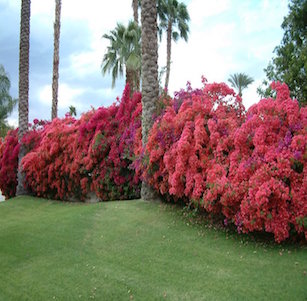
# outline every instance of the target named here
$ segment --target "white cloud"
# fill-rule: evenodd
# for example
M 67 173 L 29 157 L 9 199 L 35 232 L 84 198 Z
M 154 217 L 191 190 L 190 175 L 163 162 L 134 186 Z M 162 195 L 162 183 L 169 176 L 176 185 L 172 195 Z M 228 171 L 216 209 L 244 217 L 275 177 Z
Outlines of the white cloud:
M 16 128 L 18 127 L 18 117 L 17 112 L 15 112 L 7 118 L 8 124 L 13 127 Z
M 115 101 L 117 96 L 118 96 L 116 90 L 115 90 L 111 88 L 102 88 L 104 89 L 100 89 L 97 91 L 96 92 L 108 99 Z
M 31 3 L 31 17 L 38 15 L 41 16 L 43 15 L 48 16 L 54 15 L 55 3 L 55 1 L 45 0 L 46 1 L 38 0 L 32 0 Z
M 257 88 L 261 85 L 262 81 L 260 80 L 256 80 L 251 84 L 249 85 L 247 89 L 243 90 L 242 97 L 243 103 L 246 109 L 247 109 L 251 106 L 256 103 L 260 100 L 260 96 L 257 93 Z
M 85 92 L 86 91 L 82 88 L 74 88 L 65 83 L 60 83 L 59 88 L 58 102 L 58 106 L 59 110 L 62 109 L 68 109 L 70 105 L 76 105 L 77 103 L 77 98 Z M 38 93 L 39 101 L 45 105 L 49 105 L 51 108 L 52 98 L 52 90 L 51 85 L 44 85 L 46 86 L 42 87 Z
M 230 0 L 217 0 L 213 1 L 195 0 L 191 0 L 188 6 L 189 15 L 190 13 L 191 22 L 198 26 L 205 26 L 207 18 L 210 17 L 218 15 L 225 11 L 229 9 L 230 5 Z
M 97 71 L 99 68 L 101 61 L 101 53 L 94 50 L 92 51 L 85 52 L 79 53 L 75 53 L 70 56 L 70 68 L 73 69 L 73 74 L 76 75 L 81 78 L 85 78 L 90 74 Z
M 89 0 L 85 1 L 65 0 L 62 5 L 63 18 L 74 20 L 83 20 L 87 21 L 94 37 L 101 37 L 104 32 L 114 28 L 117 22 L 125 22 L 130 19 L 132 19 L 132 12 L 131 1 L 121 0 L 105 1 Z

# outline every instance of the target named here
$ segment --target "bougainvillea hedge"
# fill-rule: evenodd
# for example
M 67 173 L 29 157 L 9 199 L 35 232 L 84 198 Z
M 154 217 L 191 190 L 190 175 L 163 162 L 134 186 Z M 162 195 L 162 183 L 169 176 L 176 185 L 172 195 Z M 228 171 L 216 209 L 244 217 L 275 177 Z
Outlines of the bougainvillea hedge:
M 236 225 L 239 232 L 264 231 L 273 233 L 276 241 L 280 242 L 288 238 L 291 232 L 302 233 L 307 237 L 307 147 L 307 108 L 299 108 L 298 101 L 290 99 L 288 87 L 278 83 L 271 86 L 277 93 L 276 99 L 263 99 L 249 109 L 246 114 L 239 97 L 225 84 L 207 84 L 204 80 L 204 88 L 200 90 L 192 90 L 190 86 L 170 101 L 164 112 L 156 121 L 150 134 L 144 154 L 143 166 L 140 170 L 149 183 L 162 194 L 175 200 L 180 199 L 206 211 L 223 217 L 226 224 L 232 223 Z
M 193 90 L 189 83 L 186 89 L 176 93 L 174 98 L 164 95 L 159 101 L 154 125 L 150 133 L 146 147 L 142 148 L 141 135 L 141 94 L 135 93 L 131 99 L 129 87 L 125 88 L 122 99 L 108 108 L 94 109 L 84 114 L 78 120 L 68 115 L 62 119 L 56 119 L 49 123 L 40 124 L 37 119 L 23 142 L 29 151 L 22 161 L 22 165 L 25 172 L 28 189 L 35 195 L 64 200 L 84 200 L 93 193 L 101 200 L 139 198 L 140 180 L 145 180 L 167 199 L 174 201 L 180 200 L 220 217 L 226 225 L 234 224 L 239 232 L 265 231 L 273 233 L 276 241 L 281 242 L 294 233 L 307 237 L 307 164 L 307 109 L 299 107 L 298 102 L 290 98 L 287 86 L 279 83 L 273 84 L 272 88 L 276 91 L 276 98 L 263 99 L 246 112 L 240 98 L 224 83 L 209 83 L 203 78 L 204 88 Z M 0 188 L 7 198 L 12 197 L 15 193 L 18 150 L 17 130 L 9 133 L 0 146 Z
M 135 176 L 131 166 L 134 155 L 134 138 L 137 130 L 141 125 L 141 93 L 136 93 L 130 98 L 130 89 L 127 85 L 120 103 L 115 103 L 107 108 L 102 107 L 96 110 L 89 111 L 78 120 L 68 115 L 63 119 L 55 119 L 43 129 L 40 145 L 23 158 L 22 163 L 25 172 L 28 189 L 36 195 L 51 198 L 65 200 L 85 200 L 92 192 L 101 200 L 128 199 L 139 197 L 140 187 L 140 182 Z

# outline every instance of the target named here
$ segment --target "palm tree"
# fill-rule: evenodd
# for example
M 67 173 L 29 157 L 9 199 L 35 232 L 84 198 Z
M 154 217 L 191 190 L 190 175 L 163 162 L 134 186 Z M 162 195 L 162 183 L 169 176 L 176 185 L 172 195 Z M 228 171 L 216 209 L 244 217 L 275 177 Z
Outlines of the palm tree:
M 55 0 L 55 13 L 54 34 L 54 44 L 53 65 L 53 70 L 52 91 L 52 108 L 51 119 L 53 119 L 57 117 L 58 95 L 58 90 L 59 68 L 59 53 L 60 31 L 60 26 L 61 4 L 61 0 Z
M 165 89 L 168 89 L 170 75 L 171 55 L 171 47 L 172 39 L 176 42 L 180 37 L 187 41 L 188 39 L 189 27 L 188 22 L 190 18 L 186 5 L 184 3 L 180 3 L 176 0 L 158 0 L 158 14 L 160 19 L 160 23 L 159 28 L 160 37 L 161 39 L 162 29 L 166 30 L 167 34 L 167 55 L 166 70 Z
M 28 105 L 29 83 L 29 59 L 30 37 L 30 14 L 31 0 L 22 0 L 21 5 L 20 37 L 19 65 L 19 122 L 18 139 L 20 144 L 20 148 L 18 160 L 19 161 L 18 176 L 18 182 L 16 194 L 19 195 L 27 193 L 24 187 L 24 173 L 22 172 L 20 163 L 22 159 L 25 154 L 25 149 L 21 142 L 24 135 L 28 130 Z
M 138 23 L 138 9 L 140 5 L 140 0 L 132 0 L 132 5 L 133 11 L 134 21 L 137 25 Z
M 0 137 L 4 137 L 10 128 L 8 125 L 6 120 L 8 116 L 13 110 L 17 102 L 17 99 L 13 99 L 10 95 L 9 92 L 11 85 L 9 77 L 4 68 L 3 65 L 0 65 Z
M 70 116 L 76 116 L 77 115 L 76 106 L 75 108 L 72 104 L 70 107 L 69 105 L 69 112 Z
M 230 75 L 230 76 L 228 80 L 231 84 L 232 87 L 238 89 L 238 94 L 241 98 L 242 96 L 242 91 L 246 88 L 247 88 L 249 84 L 250 84 L 255 80 L 247 75 L 248 74 L 242 73 L 237 73 Z
M 114 87 L 117 78 L 123 75 L 124 69 L 126 73 L 126 83 L 130 83 L 131 91 L 139 90 L 140 83 L 141 61 L 141 29 L 134 21 L 130 21 L 127 28 L 122 24 L 118 23 L 115 29 L 108 34 L 102 36 L 110 41 L 110 46 L 108 46 L 107 51 L 103 58 L 102 65 L 101 64 L 103 75 L 110 71 L 112 75 L 112 87 Z
M 158 71 L 158 51 L 157 28 L 157 8 L 156 1 L 148 0 L 141 0 L 141 12 L 142 34 L 142 140 L 143 146 L 147 143 L 148 133 L 153 124 L 153 115 L 154 115 L 159 94 Z M 143 181 L 141 192 L 141 197 L 146 200 L 154 198 L 154 192 L 152 188 Z

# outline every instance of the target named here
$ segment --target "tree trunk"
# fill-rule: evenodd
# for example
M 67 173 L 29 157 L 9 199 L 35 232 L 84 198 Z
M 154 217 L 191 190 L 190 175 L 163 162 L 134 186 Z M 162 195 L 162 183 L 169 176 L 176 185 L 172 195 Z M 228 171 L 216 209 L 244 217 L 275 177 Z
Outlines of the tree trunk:
M 21 167 L 21 160 L 25 154 L 25 150 L 21 142 L 24 135 L 28 130 L 28 105 L 29 83 L 29 51 L 30 45 L 29 41 L 30 35 L 30 14 L 31 0 L 22 0 L 21 7 L 20 35 L 20 42 L 19 65 L 19 121 L 18 140 L 21 145 L 19 153 L 18 162 L 18 183 L 16 193 L 16 195 L 26 194 L 26 191 L 24 187 L 24 179 L 25 177 Z
M 60 31 L 60 24 L 61 4 L 61 0 L 56 0 L 55 11 L 54 35 L 54 45 L 53 66 L 53 70 L 52 91 L 52 108 L 51 119 L 53 119 L 57 117 L 58 97 L 58 90 L 59 68 L 59 53 Z
M 133 0 L 132 3 L 133 10 L 134 22 L 136 22 L 137 25 L 138 23 L 138 1 L 140 0 Z
M 135 73 L 134 71 L 129 69 L 126 66 L 126 84 L 129 84 L 130 88 L 130 97 L 132 96 L 134 91 L 135 91 L 134 78 Z
M 158 52 L 157 29 L 157 12 L 156 1 L 148 0 L 141 0 L 141 12 L 142 34 L 141 38 L 142 42 L 142 119 L 142 142 L 144 147 L 146 145 L 148 138 L 148 133 L 153 124 L 153 116 L 155 112 L 159 93 L 158 74 Z M 145 200 L 153 199 L 155 195 L 154 191 L 147 183 L 142 182 L 141 197 Z
M 134 21 L 138 26 L 139 20 L 138 15 L 139 1 L 140 0 L 132 0 L 132 5 L 133 11 Z M 137 69 L 135 72 L 134 70 L 134 86 L 133 91 L 140 91 L 140 73 Z
M 140 70 L 135 70 L 135 91 L 140 91 Z
M 167 60 L 166 67 L 167 65 L 166 71 L 165 88 L 166 91 L 168 89 L 170 74 L 171 56 L 171 50 L 172 26 L 172 21 L 170 20 L 168 21 L 167 36 Z

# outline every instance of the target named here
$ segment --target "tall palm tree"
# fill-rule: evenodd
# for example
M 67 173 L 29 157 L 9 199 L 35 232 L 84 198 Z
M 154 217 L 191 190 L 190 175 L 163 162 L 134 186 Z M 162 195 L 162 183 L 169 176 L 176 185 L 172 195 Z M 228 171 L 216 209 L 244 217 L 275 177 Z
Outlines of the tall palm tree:
M 167 55 L 166 70 L 165 89 L 168 89 L 170 75 L 171 55 L 171 46 L 172 40 L 177 41 L 181 37 L 186 41 L 188 40 L 189 28 L 188 21 L 189 23 L 190 17 L 186 6 L 184 3 L 180 3 L 176 0 L 158 0 L 158 13 L 160 20 L 159 28 L 160 30 L 160 39 L 161 37 L 162 29 L 166 30 L 167 36 Z
M 28 105 L 29 83 L 29 59 L 30 37 L 30 14 L 31 0 L 22 0 L 21 5 L 20 37 L 19 65 L 19 122 L 18 139 L 20 144 L 24 135 L 28 130 Z M 24 173 L 22 172 L 20 163 L 22 159 L 25 154 L 25 149 L 21 143 L 18 160 L 19 161 L 18 176 L 18 182 L 16 194 L 19 195 L 27 193 L 24 187 Z
M 55 0 L 55 13 L 54 34 L 54 44 L 53 65 L 53 70 L 52 91 L 52 108 L 51 119 L 53 119 L 57 117 L 58 97 L 58 90 L 59 68 L 59 53 L 60 31 L 60 27 L 61 5 L 61 0 Z
M 104 34 L 103 37 L 109 40 L 110 44 L 107 48 L 107 52 L 105 54 L 101 65 L 103 74 L 110 72 L 112 75 L 112 87 L 114 87 L 117 78 L 123 75 L 124 69 L 126 73 L 126 83 L 130 83 L 131 91 L 139 90 L 140 83 L 141 63 L 141 29 L 134 21 L 130 21 L 127 28 L 122 24 L 118 23 L 115 29 L 110 32 L 110 34 Z
M 13 99 L 10 95 L 9 92 L 11 85 L 9 77 L 4 68 L 3 65 L 0 65 L 0 137 L 4 137 L 10 128 L 8 125 L 6 120 L 8 116 L 13 110 L 17 102 L 17 99 Z
M 255 80 L 247 75 L 248 74 L 242 73 L 236 73 L 231 75 L 230 76 L 228 80 L 231 84 L 232 87 L 237 89 L 238 90 L 238 94 L 241 98 L 242 96 L 242 91 L 246 88 L 247 88 L 249 84 L 250 84 Z
M 141 13 L 142 35 L 142 140 L 143 146 L 147 143 L 148 133 L 153 124 L 153 116 L 155 112 L 159 93 L 158 72 L 158 51 L 157 28 L 157 8 L 156 1 L 148 0 L 141 0 Z M 154 192 L 152 188 L 143 181 L 141 192 L 141 197 L 146 200 L 154 198 Z

